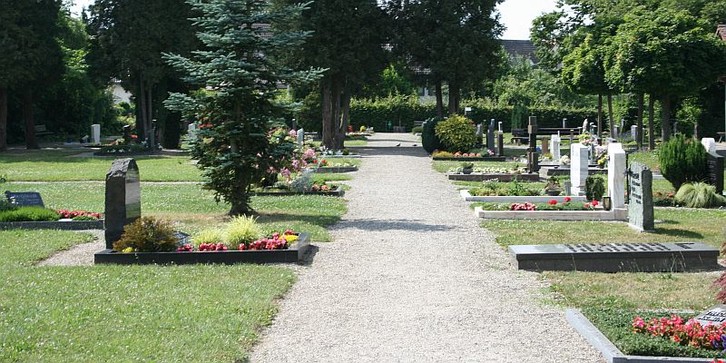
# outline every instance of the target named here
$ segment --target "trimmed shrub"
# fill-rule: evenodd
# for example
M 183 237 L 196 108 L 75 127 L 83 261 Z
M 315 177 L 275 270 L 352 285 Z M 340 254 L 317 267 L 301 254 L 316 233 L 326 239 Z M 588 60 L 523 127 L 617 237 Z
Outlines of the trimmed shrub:
M 675 199 L 677 203 L 683 206 L 691 208 L 709 208 L 721 206 L 726 204 L 726 199 L 724 196 L 716 194 L 716 187 L 702 182 L 695 182 L 693 183 L 686 183 L 681 186 L 675 196 Z
M 205 229 L 194 235 L 192 238 L 194 244 L 198 249 L 198 246 L 204 243 L 207 244 L 213 243 L 214 244 L 221 243 L 225 240 L 223 232 L 217 229 Z
M 456 152 L 456 151 L 467 152 L 475 146 L 477 140 L 476 135 L 476 128 L 471 120 L 461 115 L 454 115 L 440 122 L 435 127 L 435 134 L 440 140 L 446 150 Z
M 60 216 L 56 211 L 38 206 L 18 207 L 13 206 L 12 208 L 0 211 L 0 222 L 38 221 L 55 221 L 59 220 Z
M 600 201 L 605 193 L 605 189 L 604 182 L 603 178 L 598 176 L 588 176 L 586 179 L 585 190 L 586 188 L 586 197 L 588 201 L 596 200 Z
M 124 227 L 124 231 L 120 239 L 113 244 L 113 249 L 117 251 L 123 251 L 130 248 L 138 252 L 167 252 L 176 250 L 178 239 L 175 234 L 171 223 L 166 221 L 157 219 L 153 217 L 141 217 L 132 223 Z
M 429 153 L 433 153 L 434 150 L 441 149 L 442 145 L 440 139 L 436 135 L 435 130 L 436 124 L 442 120 L 438 118 L 428 118 L 424 123 L 422 127 L 422 145 L 425 150 Z
M 681 134 L 677 134 L 659 148 L 659 161 L 661 174 L 671 183 L 675 190 L 679 190 L 684 183 L 702 181 L 707 178 L 707 154 L 705 149 L 700 143 L 693 139 L 688 139 Z

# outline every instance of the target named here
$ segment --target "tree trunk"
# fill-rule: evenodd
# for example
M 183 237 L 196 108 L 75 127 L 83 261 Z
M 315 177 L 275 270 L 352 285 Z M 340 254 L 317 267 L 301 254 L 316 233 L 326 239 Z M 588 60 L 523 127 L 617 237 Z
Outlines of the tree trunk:
M 333 103 L 332 76 L 325 76 L 321 82 L 321 97 L 322 105 L 321 109 L 322 113 L 322 145 L 329 149 L 333 149 L 335 144 L 335 132 L 333 126 L 335 122 L 333 115 Z
M 449 115 L 459 114 L 460 90 L 458 84 L 454 82 L 449 82 L 449 94 L 448 111 Z
M 443 102 L 442 85 L 441 81 L 436 81 L 435 87 L 436 101 L 436 113 L 438 118 L 442 118 L 444 117 L 443 106 Z
M 649 150 L 652 151 L 655 149 L 655 145 L 654 122 L 654 106 L 655 100 L 651 93 L 649 96 L 648 111 L 648 121 L 649 143 Z
M 340 104 L 341 108 L 339 126 L 337 130 L 336 137 L 336 149 L 341 150 L 345 148 L 344 144 L 345 138 L 346 133 L 349 122 L 349 115 L 351 96 L 350 92 L 344 84 L 341 96 L 341 100 Z
M 40 149 L 35 135 L 35 127 L 33 113 L 33 97 L 31 89 L 26 89 L 23 94 L 23 103 L 22 112 L 24 120 L 25 126 L 25 133 L 26 149 Z
M 8 101 L 7 88 L 4 87 L 0 87 L 0 151 L 4 151 L 7 150 L 7 127 L 8 105 Z
M 612 94 L 608 94 L 607 97 L 608 110 L 609 124 L 609 128 L 610 136 L 613 137 L 615 136 L 614 133 L 615 122 L 613 112 L 612 98 Z
M 638 150 L 641 150 L 643 146 L 643 124 L 644 102 L 644 93 L 639 93 L 637 102 L 638 106 L 636 125 L 637 129 L 636 137 L 636 141 Z
M 598 105 L 597 126 L 597 130 L 596 134 L 598 138 L 599 139 L 600 139 L 602 131 L 603 106 L 603 99 L 602 94 L 598 94 Z
M 668 96 L 663 96 L 661 99 L 661 112 L 662 118 L 661 123 L 662 137 L 662 141 L 665 142 L 669 140 L 671 135 L 672 130 L 670 120 L 671 102 L 671 98 Z

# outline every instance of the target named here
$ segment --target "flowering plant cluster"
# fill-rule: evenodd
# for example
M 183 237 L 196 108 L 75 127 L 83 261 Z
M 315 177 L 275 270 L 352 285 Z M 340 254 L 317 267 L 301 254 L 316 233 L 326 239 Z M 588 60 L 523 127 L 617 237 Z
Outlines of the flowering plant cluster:
M 60 209 L 55 211 L 59 214 L 61 219 L 76 219 L 74 220 L 85 219 L 87 220 L 91 219 L 96 220 L 101 218 L 101 213 L 85 211 L 83 210 L 74 210 Z
M 585 209 L 589 209 L 591 210 L 596 208 L 599 204 L 600 203 L 596 200 L 591 200 L 593 201 L 584 203 L 583 208 Z
M 314 183 L 311 188 L 311 191 L 317 192 L 319 191 L 328 192 L 326 191 L 331 191 L 331 187 L 329 185 L 325 184 L 320 184 Z
M 535 204 L 528 202 L 524 202 L 526 203 L 512 203 L 510 206 L 510 210 L 515 211 L 535 211 L 537 208 Z
M 636 333 L 646 334 L 667 339 L 680 344 L 700 348 L 713 349 L 722 351 L 726 350 L 725 344 L 726 340 L 725 324 L 720 325 L 712 324 L 704 326 L 694 319 L 686 321 L 681 317 L 677 315 L 671 315 L 671 317 L 654 318 L 647 322 L 639 316 L 635 317 L 632 324 L 633 331 Z
M 237 247 L 238 250 L 264 250 L 287 249 L 291 243 L 298 239 L 299 234 L 291 229 L 287 229 L 282 234 L 278 232 L 273 233 L 270 237 L 261 238 L 249 243 L 240 243 Z M 225 243 L 219 242 L 217 243 L 211 242 L 209 243 L 201 243 L 196 250 L 201 251 L 217 251 L 227 251 L 230 249 L 234 249 L 234 247 L 228 247 Z M 194 245 L 187 243 L 177 247 L 177 252 L 191 252 L 195 250 Z

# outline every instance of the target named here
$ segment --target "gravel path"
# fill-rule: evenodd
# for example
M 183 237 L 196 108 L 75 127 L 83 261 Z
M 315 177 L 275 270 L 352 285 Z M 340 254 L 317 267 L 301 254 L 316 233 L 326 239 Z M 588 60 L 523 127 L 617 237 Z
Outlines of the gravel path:
M 283 300 L 273 325 L 264 331 L 250 358 L 255 362 L 602 362 L 600 355 L 583 340 L 565 321 L 563 309 L 542 304 L 544 285 L 535 273 L 515 271 L 510 265 L 507 254 L 495 243 L 492 234 L 479 227 L 477 219 L 444 176 L 432 170 L 430 160 L 419 147 L 410 147 L 419 140 L 408 134 L 376 134 L 360 152 L 365 156 L 362 167 L 350 184 L 353 188 L 345 194 L 350 201 L 348 214 L 333 229 L 334 243 L 321 244 L 312 264 L 300 269 L 299 280 Z

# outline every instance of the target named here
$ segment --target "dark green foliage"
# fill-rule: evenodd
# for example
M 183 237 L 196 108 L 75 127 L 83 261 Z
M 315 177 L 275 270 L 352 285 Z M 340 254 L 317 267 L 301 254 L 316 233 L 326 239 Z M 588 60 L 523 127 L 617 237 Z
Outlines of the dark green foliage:
M 0 222 L 34 221 L 57 221 L 61 216 L 53 210 L 41 207 L 33 206 L 31 207 L 25 207 L 11 208 L 1 211 L 0 212 Z
M 200 2 L 190 0 L 194 10 L 202 14 L 195 21 L 201 30 L 198 36 L 205 50 L 196 52 L 193 58 L 170 54 L 166 55 L 168 62 L 184 75 L 185 82 L 197 89 L 189 94 L 173 93 L 164 104 L 170 109 L 182 112 L 187 119 L 198 120 L 201 124 L 198 141 L 193 142 L 192 155 L 198 162 L 205 178 L 205 188 L 215 190 L 215 200 L 231 203 L 230 215 L 252 214 L 250 189 L 252 185 L 261 182 L 270 167 L 275 167 L 279 161 L 274 159 L 275 146 L 270 144 L 268 136 L 272 123 L 289 109 L 277 101 L 278 85 L 310 82 L 318 77 L 319 73 L 314 71 L 299 72 L 281 66 L 278 61 L 280 56 L 301 45 L 308 34 L 303 32 L 284 32 L 258 25 L 290 23 L 297 21 L 303 6 L 294 5 L 278 8 L 272 12 L 268 1 L 215 0 Z
M 724 355 L 715 350 L 699 349 L 676 343 L 661 337 L 656 337 L 644 334 L 637 334 L 632 331 L 632 322 L 637 315 L 647 321 L 653 318 L 669 317 L 669 313 L 644 312 L 628 309 L 605 308 L 601 306 L 594 306 L 590 308 L 583 309 L 583 314 L 612 342 L 626 355 L 653 356 L 680 357 L 701 357 L 706 358 L 723 357 Z M 685 320 L 693 316 L 682 315 Z
M 132 223 L 124 227 L 124 232 L 119 240 L 113 244 L 113 249 L 117 251 L 122 251 L 127 248 L 131 248 L 135 251 L 140 252 L 167 252 L 176 250 L 178 239 L 175 235 L 171 222 L 156 219 L 153 217 L 141 217 Z
M 422 127 L 422 145 L 425 150 L 429 153 L 442 148 L 441 140 L 436 136 L 435 129 L 436 125 L 442 120 L 437 118 L 433 117 L 425 121 Z
M 659 151 L 659 161 L 661 174 L 672 184 L 675 190 L 679 190 L 682 184 L 689 182 L 695 182 L 707 179 L 707 154 L 705 149 L 700 143 L 693 139 L 687 139 L 685 136 L 678 134 L 660 146 Z
M 600 201 L 605 193 L 604 179 L 599 176 L 588 176 L 586 179 L 586 197 L 588 201 L 596 200 Z
M 436 135 L 441 141 L 447 151 L 456 152 L 467 152 L 475 146 L 477 140 L 476 135 L 476 128 L 471 120 L 463 116 L 457 115 L 453 115 L 435 125 L 435 131 Z

